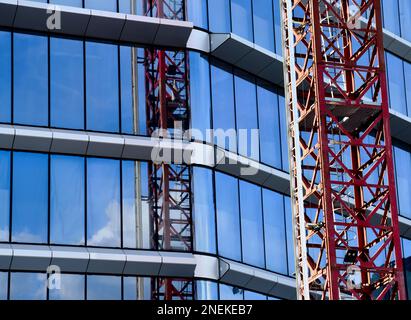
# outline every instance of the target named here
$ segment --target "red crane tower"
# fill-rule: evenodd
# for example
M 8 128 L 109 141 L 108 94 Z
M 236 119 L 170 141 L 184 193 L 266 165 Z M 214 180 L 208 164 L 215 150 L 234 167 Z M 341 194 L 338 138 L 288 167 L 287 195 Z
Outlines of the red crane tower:
M 188 78 L 188 54 L 183 50 L 168 50 L 148 47 L 145 51 L 146 107 L 148 136 L 154 133 L 161 137 L 173 137 L 181 135 L 182 131 L 189 129 L 189 108 L 188 97 L 189 93 Z M 152 162 L 148 165 L 150 214 L 152 223 L 151 230 L 152 248 L 156 250 L 181 251 L 192 251 L 191 192 L 190 186 L 191 180 L 190 167 L 182 163 L 156 163 Z M 152 300 L 192 300 L 194 296 L 194 285 L 192 279 L 158 278 L 152 278 Z M 184 0 L 145 0 L 144 5 L 144 11 L 147 16 L 177 20 L 185 20 Z
M 387 93 L 380 0 L 281 0 L 282 6 L 286 95 L 289 131 L 289 145 L 296 265 L 298 299 L 363 300 L 379 300 L 406 299 L 401 252 L 390 130 L 390 120 Z

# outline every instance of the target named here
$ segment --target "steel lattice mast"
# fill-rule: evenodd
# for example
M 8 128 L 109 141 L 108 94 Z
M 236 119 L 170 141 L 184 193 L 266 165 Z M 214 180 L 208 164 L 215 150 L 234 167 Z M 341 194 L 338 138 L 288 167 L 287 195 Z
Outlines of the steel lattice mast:
M 147 125 L 148 134 L 152 135 L 157 130 L 161 137 L 181 135 L 181 130 L 189 130 L 188 75 L 188 54 L 183 50 L 170 51 L 161 49 L 152 48 L 145 50 L 146 103 Z M 175 163 L 158 163 L 150 162 L 149 167 L 149 189 L 150 213 L 152 225 L 152 247 L 156 250 L 167 250 L 192 251 L 191 191 L 190 186 L 191 178 L 189 165 Z M 194 299 L 193 279 L 152 278 L 152 299 L 177 300 Z M 148 16 L 178 20 L 185 20 L 184 0 L 146 0 L 144 10 Z
M 384 56 L 380 0 L 281 0 L 282 5 L 286 95 L 289 130 L 290 165 L 293 208 L 298 299 L 356 299 L 361 300 L 406 299 L 398 222 Z

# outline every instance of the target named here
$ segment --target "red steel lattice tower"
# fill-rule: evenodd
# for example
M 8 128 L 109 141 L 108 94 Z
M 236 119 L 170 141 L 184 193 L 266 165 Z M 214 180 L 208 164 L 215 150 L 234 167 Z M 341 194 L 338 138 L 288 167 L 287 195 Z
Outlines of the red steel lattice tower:
M 362 300 L 381 300 L 406 299 L 397 211 L 384 56 L 380 0 L 281 0 L 282 4 L 286 94 L 289 134 L 290 165 L 296 259 L 297 294 L 299 299 Z
M 190 116 L 188 98 L 189 91 L 188 82 L 188 54 L 183 50 L 168 50 L 152 48 L 145 50 L 146 107 L 148 135 L 156 134 L 160 137 L 176 137 L 181 136 L 183 130 L 189 129 L 189 120 Z M 177 161 L 172 163 L 158 163 L 150 162 L 149 167 L 149 195 L 151 222 L 151 232 L 152 248 L 156 250 L 181 251 L 192 251 L 191 191 L 190 186 L 191 180 L 190 167 Z M 193 279 L 157 278 L 152 278 L 152 299 L 181 300 L 193 299 L 194 295 Z M 159 18 L 178 20 L 185 20 L 184 0 L 148 0 L 144 2 L 146 15 Z

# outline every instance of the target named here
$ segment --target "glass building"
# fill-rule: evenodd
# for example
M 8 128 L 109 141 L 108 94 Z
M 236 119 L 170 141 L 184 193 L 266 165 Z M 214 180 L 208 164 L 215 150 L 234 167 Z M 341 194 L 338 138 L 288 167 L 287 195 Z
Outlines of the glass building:
M 0 11 L 12 13 L 0 16 L 0 237 L 0 299 L 9 300 L 105 299 L 118 300 L 152 299 L 152 282 L 159 278 L 183 277 L 191 279 L 195 299 L 243 300 L 295 299 L 294 258 L 288 167 L 287 130 L 284 100 L 280 4 L 279 0 L 186 0 L 183 16 L 187 22 L 177 21 L 163 29 L 159 20 L 145 19 L 144 0 L 50 0 L 17 2 L 0 0 Z M 190 165 L 192 249 L 161 252 L 152 247 L 149 168 L 151 145 L 159 142 L 148 137 L 145 51 L 157 47 L 185 49 L 188 63 L 190 123 L 193 134 L 182 142 L 194 149 L 208 148 L 240 161 L 228 167 L 200 157 Z M 396 178 L 405 264 L 411 289 L 411 134 L 411 69 L 411 40 L 407 33 L 411 8 L 410 0 L 383 0 L 384 36 L 396 43 L 385 50 L 392 121 Z M 209 129 L 236 130 L 233 139 L 217 139 Z M 256 170 L 254 175 L 241 174 L 240 163 Z M 247 132 L 247 145 L 242 144 L 241 129 Z M 259 129 L 258 139 L 253 142 L 250 131 Z M 49 267 L 59 267 L 58 278 Z M 238 278 L 230 277 L 230 272 L 238 272 Z

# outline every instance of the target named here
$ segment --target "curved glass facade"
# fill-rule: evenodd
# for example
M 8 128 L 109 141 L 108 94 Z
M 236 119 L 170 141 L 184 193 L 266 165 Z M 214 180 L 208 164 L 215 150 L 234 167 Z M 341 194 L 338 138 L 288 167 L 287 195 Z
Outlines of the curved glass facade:
M 0 243 L 36 244 L 135 249 L 150 249 L 149 184 L 147 163 L 137 161 L 1 150 L 0 158 Z M 0 123 L 132 135 L 147 135 L 144 48 L 121 44 L 10 31 L 5 29 L 0 32 Z M 288 196 L 218 171 L 195 166 L 191 170 L 194 251 L 225 258 L 290 277 L 294 274 L 291 204 Z M 284 172 L 288 171 L 287 131 L 283 88 L 268 82 L 204 53 L 189 51 L 190 110 L 192 138 L 220 147 Z M 282 55 L 280 10 L 278 0 L 188 0 L 186 11 L 187 20 L 194 22 L 195 28 L 214 33 L 233 33 L 271 52 Z M 58 293 L 48 291 L 45 286 L 46 274 L 25 272 L 1 272 L 0 277 L 0 299 L 136 299 L 140 287 L 149 286 L 150 280 L 127 277 L 65 274 L 63 278 L 63 288 L 66 282 L 73 286 Z M 392 109 L 407 117 L 411 115 L 410 62 L 387 51 L 386 58 L 390 104 Z M 411 145 L 394 139 L 394 153 L 399 210 L 402 216 L 411 219 Z M 143 14 L 143 0 L 44 0 L 39 2 L 88 8 L 115 12 Z M 408 18 L 411 12 L 409 0 L 383 0 L 384 27 L 407 40 Z M 197 299 L 267 299 L 266 296 L 223 284 L 206 281 L 196 281 Z M 404 238 L 404 255 L 408 261 L 411 250 L 410 241 Z M 25 282 L 33 289 L 24 296 L 20 288 Z M 210 129 L 221 130 L 224 139 L 220 139 Z M 251 134 L 253 130 L 259 130 L 257 138 Z

